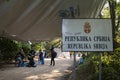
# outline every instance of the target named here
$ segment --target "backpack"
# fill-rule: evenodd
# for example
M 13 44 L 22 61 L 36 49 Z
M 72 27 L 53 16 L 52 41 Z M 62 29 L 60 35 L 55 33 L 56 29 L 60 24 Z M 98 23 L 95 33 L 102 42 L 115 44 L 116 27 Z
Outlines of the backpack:
M 55 56 L 56 59 L 57 56 L 57 52 L 54 52 Z
M 57 56 L 57 52 L 53 51 L 52 50 L 52 54 L 51 57 L 56 58 Z
M 57 52 L 54 51 L 55 59 L 57 56 Z

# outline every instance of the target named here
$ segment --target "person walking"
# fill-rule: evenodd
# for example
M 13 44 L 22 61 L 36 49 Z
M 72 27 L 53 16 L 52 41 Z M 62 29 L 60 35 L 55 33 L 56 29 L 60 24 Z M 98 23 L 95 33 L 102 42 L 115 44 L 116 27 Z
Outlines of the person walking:
M 55 60 L 54 59 L 57 55 L 58 54 L 54 51 L 54 47 L 52 47 L 51 50 L 51 60 L 50 65 L 56 66 L 55 65 Z

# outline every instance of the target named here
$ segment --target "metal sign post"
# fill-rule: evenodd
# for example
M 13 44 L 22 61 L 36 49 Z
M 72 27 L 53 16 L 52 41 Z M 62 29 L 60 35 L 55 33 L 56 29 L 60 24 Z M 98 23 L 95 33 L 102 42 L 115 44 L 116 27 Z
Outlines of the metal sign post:
M 99 56 L 99 80 L 101 80 L 102 74 L 102 60 L 101 59 L 102 53 L 100 51 Z
M 75 70 L 76 66 L 76 52 L 74 52 L 74 65 L 73 63 L 74 68 L 73 79 L 74 80 L 76 80 L 76 68 Z

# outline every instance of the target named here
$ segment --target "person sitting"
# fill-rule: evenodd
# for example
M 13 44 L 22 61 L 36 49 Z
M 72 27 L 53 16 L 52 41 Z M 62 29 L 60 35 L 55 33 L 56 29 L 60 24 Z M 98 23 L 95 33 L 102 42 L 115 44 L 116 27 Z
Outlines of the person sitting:
M 84 60 L 83 54 L 82 53 L 79 60 L 79 64 L 83 64 Z
M 21 56 L 20 52 L 19 54 L 18 52 L 15 57 L 15 66 L 21 67 L 23 63 Z
M 23 49 L 19 49 L 21 50 L 16 54 L 15 59 L 15 66 L 21 67 L 25 66 L 23 65 L 24 63 L 23 58 L 24 60 L 25 56 Z

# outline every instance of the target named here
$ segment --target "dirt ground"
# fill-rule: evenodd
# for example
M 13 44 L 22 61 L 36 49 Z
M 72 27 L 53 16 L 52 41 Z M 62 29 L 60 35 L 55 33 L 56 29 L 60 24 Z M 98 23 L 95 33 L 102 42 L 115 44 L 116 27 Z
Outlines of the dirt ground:
M 64 58 L 57 58 L 55 59 L 56 63 L 56 65 L 54 66 L 50 66 L 50 58 L 46 58 L 45 60 L 45 64 L 43 65 L 39 64 L 41 65 L 37 65 L 37 67 L 14 67 L 16 66 L 12 64 L 10 65 L 5 66 L 1 68 L 0 69 L 0 80 L 66 80 L 65 78 L 66 76 L 64 75 L 67 75 L 71 73 L 72 71 L 72 67 L 71 67 L 73 64 L 73 60 L 68 59 Z

